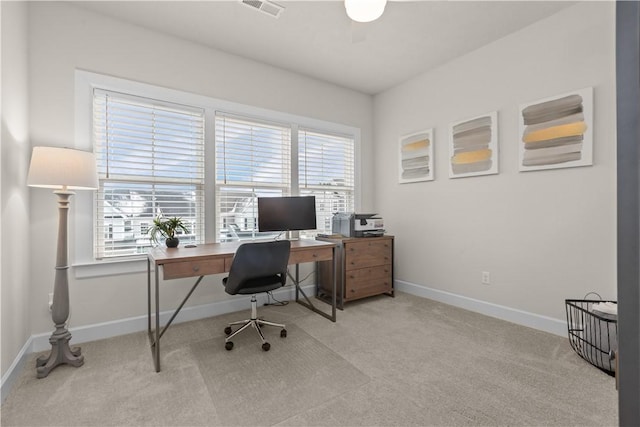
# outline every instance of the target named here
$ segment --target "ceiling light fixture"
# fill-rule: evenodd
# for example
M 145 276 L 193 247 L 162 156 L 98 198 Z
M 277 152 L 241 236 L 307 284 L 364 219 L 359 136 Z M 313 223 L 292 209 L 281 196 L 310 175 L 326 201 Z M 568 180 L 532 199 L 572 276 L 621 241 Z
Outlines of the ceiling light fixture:
M 360 22 L 370 22 L 379 18 L 384 11 L 387 1 L 388 0 L 345 0 L 345 6 L 347 14 L 353 21 Z

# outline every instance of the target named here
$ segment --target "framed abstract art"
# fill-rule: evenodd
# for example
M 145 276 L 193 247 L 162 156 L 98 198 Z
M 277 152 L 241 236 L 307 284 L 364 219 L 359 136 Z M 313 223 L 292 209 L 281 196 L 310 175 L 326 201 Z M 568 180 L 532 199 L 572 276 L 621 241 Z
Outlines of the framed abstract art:
M 520 121 L 519 132 L 519 171 L 525 171 L 576 167 L 593 165 L 593 88 L 586 88 L 581 90 L 536 101 L 521 105 L 519 116 Z
M 400 138 L 399 147 L 399 158 L 400 162 L 399 167 L 399 183 L 407 183 L 425 181 L 430 181 L 434 179 L 433 166 L 433 129 L 426 130 L 406 135 Z
M 498 174 L 498 146 L 497 123 L 497 111 L 450 124 L 449 144 L 450 159 L 449 166 L 449 177 L 454 178 L 494 174 Z

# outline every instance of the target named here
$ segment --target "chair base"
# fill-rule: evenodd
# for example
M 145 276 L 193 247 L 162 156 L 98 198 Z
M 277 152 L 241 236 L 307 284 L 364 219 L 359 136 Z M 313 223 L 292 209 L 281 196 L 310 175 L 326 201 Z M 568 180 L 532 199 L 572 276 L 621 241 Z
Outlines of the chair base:
M 267 352 L 270 348 L 270 344 L 266 340 L 262 331 L 262 326 L 272 326 L 281 328 L 280 336 L 284 338 L 287 334 L 286 325 L 272 322 L 257 318 L 257 301 L 255 293 L 251 299 L 251 318 L 245 320 L 229 323 L 224 332 L 228 335 L 225 340 L 225 348 L 230 351 L 233 347 L 232 338 L 252 326 L 257 331 L 262 343 L 262 349 Z M 231 327 L 241 325 L 234 333 Z

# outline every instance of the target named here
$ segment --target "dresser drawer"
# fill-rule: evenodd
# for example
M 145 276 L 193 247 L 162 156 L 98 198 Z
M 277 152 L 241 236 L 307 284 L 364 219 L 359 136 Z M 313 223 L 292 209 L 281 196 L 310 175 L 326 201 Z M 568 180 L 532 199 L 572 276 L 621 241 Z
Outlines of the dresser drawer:
M 375 295 L 392 292 L 392 279 L 390 274 L 388 277 L 380 277 L 369 280 L 368 279 L 360 280 L 347 280 L 346 282 L 344 300 L 348 301 Z
M 345 270 L 350 270 L 382 265 L 392 263 L 392 243 L 390 239 L 367 241 L 364 239 L 363 241 L 349 242 L 345 244 Z
M 201 261 L 197 260 L 180 262 L 169 263 L 163 264 L 163 276 L 165 280 L 189 277 L 194 277 L 213 274 L 221 273 L 225 272 L 225 259 L 221 257 L 221 258 L 203 260 Z
M 378 278 L 391 278 L 391 264 L 386 265 L 364 268 L 352 270 L 346 272 L 346 279 L 347 283 L 354 281 L 363 281 L 370 280 Z

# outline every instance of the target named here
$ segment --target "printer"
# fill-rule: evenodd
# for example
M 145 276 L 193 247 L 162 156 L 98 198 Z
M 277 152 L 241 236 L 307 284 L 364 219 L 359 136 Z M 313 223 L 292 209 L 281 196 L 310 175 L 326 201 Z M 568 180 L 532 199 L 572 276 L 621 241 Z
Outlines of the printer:
M 340 234 L 345 237 L 375 237 L 384 235 L 384 226 L 383 219 L 373 214 L 341 213 L 334 213 L 332 220 L 332 233 L 336 234 Z

